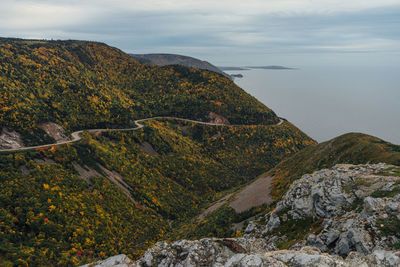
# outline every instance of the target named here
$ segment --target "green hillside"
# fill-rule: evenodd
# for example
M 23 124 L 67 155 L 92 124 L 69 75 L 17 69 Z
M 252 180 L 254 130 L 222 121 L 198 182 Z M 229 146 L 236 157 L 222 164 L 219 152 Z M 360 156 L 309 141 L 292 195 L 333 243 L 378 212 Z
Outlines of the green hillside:
M 25 144 L 44 143 L 49 141 L 37 124 L 49 121 L 57 123 L 67 130 L 124 126 L 131 125 L 133 120 L 155 116 L 168 115 L 205 121 L 210 111 L 226 117 L 232 124 L 274 124 L 280 121 L 273 112 L 253 97 L 246 93 L 227 78 L 212 72 L 187 68 L 182 66 L 154 67 L 139 63 L 124 52 L 101 43 L 78 41 L 43 41 L 12 39 L 2 39 L 0 43 L 0 128 L 7 127 L 23 134 Z
M 141 64 L 119 50 L 100 43 L 77 41 L 44 41 L 9 39 L 0 39 L 0 129 L 21 133 L 25 146 L 54 142 L 40 127 L 45 122 L 56 122 L 69 133 L 77 130 L 95 128 L 114 128 L 132 126 L 134 120 L 156 116 L 171 116 L 206 121 L 211 111 L 229 120 L 233 126 L 211 126 L 165 119 L 147 121 L 144 128 L 134 131 L 113 131 L 96 134 L 82 133 L 83 139 L 76 143 L 18 152 L 0 152 L 0 265 L 61 266 L 78 265 L 121 253 L 136 258 L 155 242 L 164 238 L 201 213 L 204 208 L 230 190 L 247 183 L 260 174 L 272 168 L 283 159 L 315 142 L 287 121 L 278 124 L 279 118 L 269 109 L 225 77 L 215 73 L 178 66 L 153 67 Z M 180 235 L 188 235 L 191 229 L 178 231 Z
M 275 175 L 274 180 L 274 189 L 273 191 L 274 197 L 279 198 L 288 188 L 294 180 L 300 178 L 303 174 L 310 173 L 323 168 L 330 168 L 336 164 L 345 163 L 355 164 L 378 163 L 382 162 L 400 166 L 400 146 L 392 144 L 375 137 L 369 135 L 358 133 L 350 133 L 335 138 L 329 141 L 310 146 L 278 164 L 274 169 L 269 172 L 269 175 Z
M 298 179 L 303 175 L 325 168 L 330 168 L 337 164 L 355 164 L 378 163 L 382 162 L 400 166 L 400 146 L 389 143 L 375 137 L 359 133 L 349 133 L 320 144 L 313 144 L 286 158 L 269 171 L 262 175 L 264 177 L 273 177 L 273 183 L 271 194 L 275 200 L 279 200 L 289 187 L 294 180 Z M 242 234 L 242 227 L 236 228 L 238 232 L 233 231 L 233 225 L 240 224 L 246 226 L 246 222 L 251 218 L 256 215 L 268 213 L 274 206 L 274 202 L 269 206 L 265 204 L 237 214 L 234 209 L 229 206 L 230 200 L 223 205 L 208 215 L 203 220 L 199 221 L 195 219 L 189 220 L 179 228 L 168 234 L 169 239 L 200 239 L 204 237 L 233 237 Z M 237 195 L 243 188 L 243 186 L 229 191 Z M 235 198 L 234 195 L 231 200 Z
M 50 265 L 77 265 L 124 252 L 134 258 L 142 254 L 150 245 L 181 225 L 185 221 L 195 217 L 221 193 L 249 181 L 284 158 L 314 142 L 288 122 L 271 126 L 209 126 L 178 122 L 172 120 L 148 121 L 145 128 L 129 132 L 110 132 L 99 135 L 86 135 L 79 143 L 17 153 L 0 153 L 0 251 L 0 259 L 11 264 Z M 110 172 L 114 172 L 114 177 L 123 179 L 125 191 L 113 184 Z M 97 173 L 88 178 L 81 174 L 77 166 Z M 143 148 L 144 143 L 148 144 L 148 148 Z

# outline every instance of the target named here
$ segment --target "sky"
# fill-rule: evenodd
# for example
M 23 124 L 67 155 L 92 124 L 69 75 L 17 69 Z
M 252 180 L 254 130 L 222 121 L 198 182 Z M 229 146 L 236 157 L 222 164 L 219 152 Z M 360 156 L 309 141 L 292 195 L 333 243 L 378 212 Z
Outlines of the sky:
M 174 53 L 188 55 L 207 60 L 217 65 L 286 65 L 295 67 L 304 64 L 319 64 L 321 61 L 334 64 L 388 64 L 397 65 L 400 58 L 400 0 L 212 0 L 17 0 L 0 0 L 0 36 L 7 37 L 50 39 L 74 39 L 100 41 L 132 53 Z

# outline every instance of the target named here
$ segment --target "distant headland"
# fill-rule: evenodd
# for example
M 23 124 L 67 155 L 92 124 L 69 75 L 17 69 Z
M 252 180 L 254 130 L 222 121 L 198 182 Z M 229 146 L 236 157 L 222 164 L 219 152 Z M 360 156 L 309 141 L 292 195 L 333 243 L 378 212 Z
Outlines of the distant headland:
M 282 66 L 275 65 L 271 65 L 269 66 L 247 66 L 241 67 L 223 66 L 219 66 L 219 70 L 220 69 L 224 71 L 229 71 L 246 70 L 256 69 L 275 70 L 294 70 L 298 68 L 293 68 Z

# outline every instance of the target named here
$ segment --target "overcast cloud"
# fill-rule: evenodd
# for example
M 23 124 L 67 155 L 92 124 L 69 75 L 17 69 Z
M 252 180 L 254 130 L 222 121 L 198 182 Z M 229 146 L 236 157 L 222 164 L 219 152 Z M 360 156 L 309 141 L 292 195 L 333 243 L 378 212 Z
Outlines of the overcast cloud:
M 61 39 L 81 39 L 102 41 L 128 52 L 141 53 L 152 53 L 161 52 L 185 54 L 200 57 L 211 61 L 216 64 L 284 64 L 295 65 L 309 57 L 327 60 L 337 60 L 338 56 L 345 60 L 351 57 L 361 64 L 363 60 L 370 62 L 398 58 L 400 53 L 400 0 L 217 0 L 184 0 L 53 0 L 0 0 L 0 35 L 6 37 Z

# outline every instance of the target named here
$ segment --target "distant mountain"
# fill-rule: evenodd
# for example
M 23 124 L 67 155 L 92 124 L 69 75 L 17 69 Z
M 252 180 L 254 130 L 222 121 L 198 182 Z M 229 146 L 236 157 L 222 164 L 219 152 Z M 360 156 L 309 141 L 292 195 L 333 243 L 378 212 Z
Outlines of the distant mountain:
M 219 68 L 206 61 L 203 61 L 199 59 L 187 56 L 172 54 L 128 54 L 135 59 L 142 63 L 150 64 L 158 66 L 175 65 L 181 65 L 194 68 L 212 71 L 220 74 L 231 79 L 230 75 L 224 72 Z

